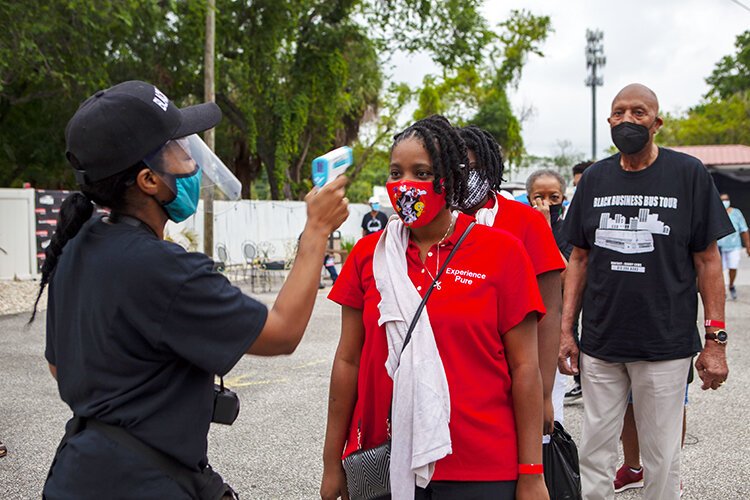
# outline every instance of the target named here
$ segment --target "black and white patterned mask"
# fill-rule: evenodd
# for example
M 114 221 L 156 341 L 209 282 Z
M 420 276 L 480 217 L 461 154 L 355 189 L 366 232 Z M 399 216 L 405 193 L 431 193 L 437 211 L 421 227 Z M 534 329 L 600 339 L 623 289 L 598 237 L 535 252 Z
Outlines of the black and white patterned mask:
M 489 182 L 476 168 L 469 171 L 468 177 L 467 196 L 461 205 L 461 209 L 469 209 L 474 208 L 477 204 L 483 200 L 489 191 Z

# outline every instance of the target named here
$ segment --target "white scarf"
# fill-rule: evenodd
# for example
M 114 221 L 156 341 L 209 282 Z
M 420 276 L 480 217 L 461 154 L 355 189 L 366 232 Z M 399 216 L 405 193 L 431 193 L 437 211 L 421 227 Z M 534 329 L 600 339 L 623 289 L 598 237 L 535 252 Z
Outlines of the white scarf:
M 402 354 L 401 351 L 409 326 L 422 299 L 408 276 L 406 254 L 410 232 L 395 214 L 390 219 L 375 249 L 373 260 L 373 271 L 377 288 L 381 296 L 379 325 L 385 324 L 389 352 L 385 368 L 393 380 L 392 419 L 392 443 L 390 469 L 391 493 L 393 500 L 414 500 L 415 485 L 425 488 L 434 474 L 435 462 L 452 452 L 449 428 L 450 412 L 450 398 L 447 380 L 426 308 L 422 312 L 412 333 L 411 340 Z
M 492 208 L 482 208 L 477 211 L 475 215 L 475 218 L 478 224 L 479 224 L 491 227 L 494 225 L 494 221 L 499 209 L 499 201 L 497 195 L 494 191 L 490 191 L 489 195 L 493 198 L 495 202 Z

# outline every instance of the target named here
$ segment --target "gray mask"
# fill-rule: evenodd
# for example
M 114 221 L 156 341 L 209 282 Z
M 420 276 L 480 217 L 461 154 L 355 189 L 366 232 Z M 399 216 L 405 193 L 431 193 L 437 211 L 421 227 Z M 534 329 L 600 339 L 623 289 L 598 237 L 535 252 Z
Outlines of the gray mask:
M 475 207 L 478 203 L 482 201 L 489 191 L 489 183 L 488 179 L 484 178 L 478 170 L 474 169 L 469 171 L 468 178 L 468 184 L 467 189 L 468 193 L 466 198 L 461 205 L 461 209 L 470 209 Z

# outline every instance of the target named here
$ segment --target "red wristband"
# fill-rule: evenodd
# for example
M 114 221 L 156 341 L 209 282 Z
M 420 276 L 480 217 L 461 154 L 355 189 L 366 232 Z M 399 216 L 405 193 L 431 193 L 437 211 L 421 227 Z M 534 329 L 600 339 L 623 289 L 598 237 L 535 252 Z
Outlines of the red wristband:
M 518 474 L 543 474 L 544 472 L 543 464 L 518 464 Z
M 705 328 L 706 327 L 713 327 L 723 329 L 725 328 L 725 322 L 716 320 L 706 319 L 704 323 Z

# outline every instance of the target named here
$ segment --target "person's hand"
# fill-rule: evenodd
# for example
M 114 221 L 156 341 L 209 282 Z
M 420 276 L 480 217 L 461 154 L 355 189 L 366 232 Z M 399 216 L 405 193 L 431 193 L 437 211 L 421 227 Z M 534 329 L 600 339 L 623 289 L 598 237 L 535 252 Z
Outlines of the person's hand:
M 749 257 L 750 257 L 750 247 L 746 247 L 746 252 Z
M 549 204 L 544 200 L 540 198 L 533 199 L 533 208 L 537 209 L 545 218 L 547 223 L 551 228 L 551 219 L 550 215 Z
M 549 494 L 542 474 L 519 474 L 516 488 L 515 499 L 518 500 L 549 500 Z
M 343 500 L 349 500 L 345 473 L 342 466 L 340 464 L 337 466 L 324 467 L 320 493 L 322 500 L 335 500 L 339 498 Z
M 543 416 L 543 435 L 551 435 L 554 429 L 554 407 L 553 403 L 551 399 L 545 398 L 543 402 L 543 407 L 544 411 Z
M 348 200 L 345 196 L 345 188 L 348 180 L 345 176 L 341 176 L 322 188 L 313 188 L 305 197 L 305 202 L 307 205 L 307 223 L 310 227 L 321 230 L 326 235 L 333 233 L 346 220 L 349 214 L 348 209 Z
M 560 342 L 560 347 L 558 359 L 558 367 L 561 373 L 567 375 L 579 375 L 579 370 L 578 365 L 579 349 L 571 332 L 562 332 Z
M 726 359 L 725 346 L 718 344 L 711 340 L 707 340 L 704 348 L 696 360 L 695 367 L 703 383 L 701 389 L 705 390 L 710 389 L 717 390 L 724 382 L 728 376 L 728 368 Z

